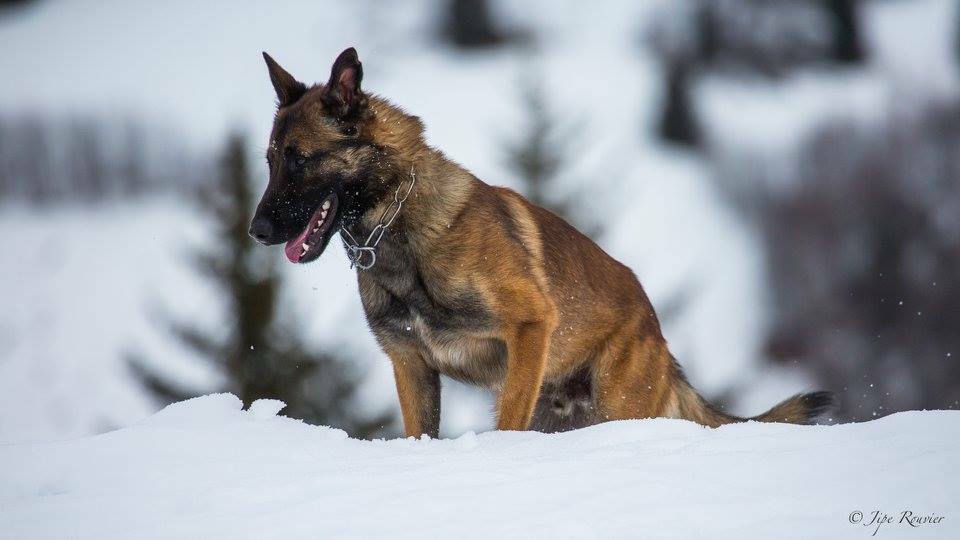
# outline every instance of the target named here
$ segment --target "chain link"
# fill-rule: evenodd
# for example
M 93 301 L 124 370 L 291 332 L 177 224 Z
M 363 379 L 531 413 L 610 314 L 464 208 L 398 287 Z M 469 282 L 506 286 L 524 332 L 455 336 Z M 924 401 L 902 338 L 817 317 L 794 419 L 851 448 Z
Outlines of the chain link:
M 376 264 L 376 249 L 386 230 L 394 221 L 398 215 L 404 202 L 408 199 L 416 181 L 416 176 L 412 166 L 410 173 L 411 178 L 410 183 L 404 192 L 402 183 L 398 187 L 393 200 L 384 210 L 377 224 L 371 231 L 364 243 L 361 246 L 345 226 L 340 227 L 341 239 L 347 251 L 347 255 L 351 262 L 350 268 L 357 267 L 363 270 L 368 270 Z

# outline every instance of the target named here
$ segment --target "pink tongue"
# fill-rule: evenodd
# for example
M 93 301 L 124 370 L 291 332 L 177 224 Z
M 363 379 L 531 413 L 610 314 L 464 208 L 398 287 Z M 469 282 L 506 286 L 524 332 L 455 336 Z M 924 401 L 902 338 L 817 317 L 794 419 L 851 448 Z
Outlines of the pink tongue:
M 297 237 L 287 242 L 284 249 L 286 255 L 289 261 L 293 263 L 299 262 L 303 251 L 302 244 L 305 243 L 314 226 L 314 221 L 312 218 L 305 230 Z

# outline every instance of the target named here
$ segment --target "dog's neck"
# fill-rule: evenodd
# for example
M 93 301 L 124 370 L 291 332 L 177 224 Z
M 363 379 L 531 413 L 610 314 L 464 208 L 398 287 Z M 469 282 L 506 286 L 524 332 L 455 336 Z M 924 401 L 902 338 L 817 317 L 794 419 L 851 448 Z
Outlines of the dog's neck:
M 467 171 L 445 158 L 441 152 L 431 149 L 416 162 L 403 170 L 396 167 L 391 175 L 388 188 L 377 205 L 365 213 L 359 222 L 349 230 L 359 244 L 364 245 L 368 238 L 376 238 L 380 234 L 370 235 L 377 225 L 388 222 L 396 209 L 394 202 L 396 195 L 401 200 L 410 189 L 396 216 L 383 233 L 378 245 L 374 246 L 376 262 L 373 267 L 365 270 L 358 265 L 359 271 L 377 274 L 384 272 L 391 274 L 400 269 L 423 270 L 421 262 L 413 254 L 428 254 L 445 247 L 445 238 L 450 234 L 478 181 Z
M 411 162 L 406 160 L 394 167 L 393 180 L 388 183 L 391 187 L 376 206 L 365 213 L 358 226 L 358 231 L 366 237 L 376 226 L 394 201 L 396 194 L 401 198 L 410 189 L 409 195 L 403 203 L 398 215 L 388 230 L 382 242 L 402 240 L 419 244 L 428 249 L 430 244 L 441 241 L 446 236 L 464 207 L 477 180 L 467 171 L 447 158 L 440 152 L 430 147 Z M 387 212 L 387 219 L 393 212 Z
M 427 251 L 446 236 L 464 207 L 477 180 L 467 171 L 427 144 L 423 132 L 423 125 L 418 117 L 407 114 L 403 110 L 376 96 L 370 96 L 370 106 L 374 119 L 370 128 L 373 139 L 386 149 L 390 159 L 384 174 L 385 183 L 388 187 L 377 205 L 367 211 L 355 226 L 356 231 L 352 231 L 358 241 L 363 242 L 377 225 L 397 194 L 402 197 L 412 181 L 413 186 L 397 217 L 386 232 L 381 242 L 410 242 Z

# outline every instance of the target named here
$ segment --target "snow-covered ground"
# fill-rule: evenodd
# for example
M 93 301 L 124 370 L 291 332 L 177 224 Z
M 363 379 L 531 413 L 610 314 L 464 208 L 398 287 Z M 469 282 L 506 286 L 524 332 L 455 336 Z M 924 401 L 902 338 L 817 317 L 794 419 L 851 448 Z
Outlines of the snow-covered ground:
M 866 526 L 875 510 L 893 517 L 893 523 L 881 524 L 877 538 L 957 538 L 960 533 L 960 411 L 901 412 L 869 423 L 811 427 L 749 423 L 711 430 L 685 421 L 659 419 L 608 423 L 559 435 L 513 432 L 467 433 L 453 440 L 358 441 L 335 429 L 316 427 L 275 415 L 283 404 L 269 399 L 255 403 L 245 412 L 236 396 L 221 393 L 178 403 L 135 425 L 106 434 L 61 442 L 0 447 L 0 536 L 7 538 L 476 538 L 869 538 L 877 525 Z M 915 526 L 901 522 L 903 511 L 939 521 Z

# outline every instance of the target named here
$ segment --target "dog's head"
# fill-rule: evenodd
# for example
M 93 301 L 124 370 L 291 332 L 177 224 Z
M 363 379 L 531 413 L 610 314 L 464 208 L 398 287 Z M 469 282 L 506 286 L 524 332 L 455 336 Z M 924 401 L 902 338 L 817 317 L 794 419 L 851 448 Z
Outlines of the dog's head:
M 269 168 L 269 181 L 251 224 L 250 235 L 264 245 L 285 243 L 285 254 L 292 263 L 305 263 L 317 259 L 343 224 L 350 224 L 376 205 L 389 188 L 383 170 L 389 163 L 384 148 L 374 142 L 369 98 L 361 89 L 363 70 L 356 51 L 351 47 L 341 53 L 335 61 L 327 84 L 308 87 L 294 78 L 268 55 L 264 53 L 270 77 L 278 98 L 278 107 L 266 155 Z

